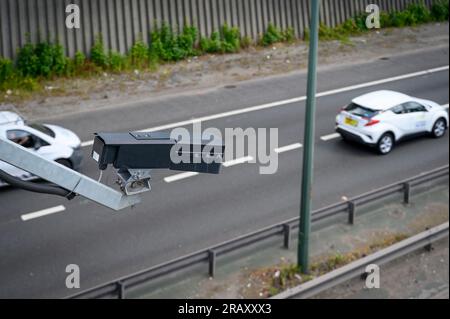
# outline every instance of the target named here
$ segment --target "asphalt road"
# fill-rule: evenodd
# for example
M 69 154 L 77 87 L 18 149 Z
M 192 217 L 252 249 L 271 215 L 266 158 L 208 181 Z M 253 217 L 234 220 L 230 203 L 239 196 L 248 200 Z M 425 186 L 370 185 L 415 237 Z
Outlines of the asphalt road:
M 260 175 L 257 164 L 243 164 L 224 168 L 220 176 L 200 175 L 170 183 L 163 179 L 178 173 L 165 171 L 155 172 L 152 192 L 144 195 L 142 205 L 116 213 L 79 197 L 70 202 L 54 197 L 32 194 L 12 188 L 0 190 L 0 298 L 32 298 L 61 297 L 76 293 L 65 288 L 66 268 L 67 264 L 78 264 L 81 270 L 81 289 L 85 289 L 257 229 L 298 215 L 301 154 L 300 149 L 280 153 L 278 172 L 274 175 Z M 445 104 L 449 102 L 449 72 L 445 70 L 356 89 L 343 90 L 318 98 L 316 141 L 315 185 L 313 203 L 316 208 L 341 200 L 342 196 L 352 196 L 449 163 L 448 135 L 438 141 L 426 137 L 399 145 L 393 153 L 386 157 L 377 156 L 370 150 L 357 145 L 346 144 L 337 138 L 323 139 L 333 132 L 335 114 L 354 97 L 377 89 L 392 89 Z M 235 88 L 219 88 L 131 103 L 125 107 L 113 107 L 85 114 L 49 119 L 50 123 L 62 125 L 75 131 L 85 141 L 90 141 L 93 132 L 139 130 L 210 115 L 304 96 L 306 88 L 306 74 L 300 73 L 236 84 Z M 343 65 L 332 68 L 320 69 L 318 91 L 323 92 L 448 65 L 448 47 L 398 56 L 357 65 Z M 216 118 L 203 123 L 203 127 L 232 128 L 279 128 L 279 147 L 303 142 L 304 101 Z M 27 221 L 22 220 L 22 215 L 64 205 L 64 211 Z M 89 155 L 90 147 L 85 147 L 86 158 L 82 172 L 96 178 L 99 173 Z M 110 171 L 104 178 L 105 183 L 112 184 L 114 176 Z

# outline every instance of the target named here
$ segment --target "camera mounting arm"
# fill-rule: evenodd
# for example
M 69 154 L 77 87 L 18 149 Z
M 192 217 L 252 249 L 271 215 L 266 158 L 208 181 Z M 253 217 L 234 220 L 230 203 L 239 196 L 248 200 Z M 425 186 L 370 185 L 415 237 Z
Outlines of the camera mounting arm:
M 29 172 L 62 188 L 73 194 L 77 194 L 111 209 L 118 211 L 137 204 L 141 201 L 138 195 L 132 195 L 128 196 L 94 180 L 86 176 L 63 166 L 55 162 L 46 159 L 13 142 L 0 137 L 0 160 Z

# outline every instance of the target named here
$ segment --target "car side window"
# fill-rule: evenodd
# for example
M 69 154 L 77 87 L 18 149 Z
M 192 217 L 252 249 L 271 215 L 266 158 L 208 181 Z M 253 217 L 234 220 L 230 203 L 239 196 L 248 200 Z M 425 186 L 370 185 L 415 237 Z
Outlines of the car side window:
M 426 108 L 422 105 L 416 102 L 407 102 L 409 103 L 405 103 L 404 106 L 406 113 L 412 113 L 423 112 L 427 112 Z
M 405 112 L 404 106 L 403 105 L 399 105 L 391 109 L 393 113 L 398 114 L 404 114 Z
M 26 148 L 40 148 L 40 147 L 49 145 L 49 144 L 40 138 L 26 131 L 22 130 L 10 130 L 8 131 L 7 132 L 7 138 L 11 141 L 16 143 Z

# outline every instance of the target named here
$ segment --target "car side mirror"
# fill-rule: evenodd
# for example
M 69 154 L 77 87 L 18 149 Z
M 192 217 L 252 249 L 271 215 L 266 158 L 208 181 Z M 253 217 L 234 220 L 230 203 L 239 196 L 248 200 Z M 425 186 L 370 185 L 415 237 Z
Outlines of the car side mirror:
M 34 145 L 33 147 L 35 151 L 36 149 L 36 151 L 40 149 L 43 146 L 40 140 L 39 139 L 35 139 L 34 141 Z

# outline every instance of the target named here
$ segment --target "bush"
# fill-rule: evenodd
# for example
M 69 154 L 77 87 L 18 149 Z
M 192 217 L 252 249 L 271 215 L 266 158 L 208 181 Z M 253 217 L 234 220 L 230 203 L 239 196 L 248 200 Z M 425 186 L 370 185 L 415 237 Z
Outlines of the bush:
M 154 57 L 158 57 L 158 59 L 165 61 L 178 61 L 194 55 L 196 54 L 195 47 L 198 32 L 195 27 L 187 26 L 184 27 L 181 34 L 176 35 L 168 25 L 164 23 L 160 28 L 155 27 L 151 35 L 150 56 Z
M 12 77 L 13 73 L 13 63 L 9 59 L 5 59 L 1 57 L 0 58 L 0 83 L 6 82 L 6 81 Z
M 414 24 L 421 23 L 427 23 L 431 21 L 432 19 L 430 10 L 423 3 L 417 4 L 413 3 L 408 6 L 406 11 L 410 14 L 411 18 L 410 18 Z
M 391 16 L 390 14 L 384 11 L 383 11 L 381 12 L 380 13 L 380 26 L 383 28 L 388 28 L 393 26 Z
M 200 41 L 200 47 L 203 52 L 208 53 L 220 53 L 222 47 L 219 32 L 216 31 L 211 34 L 210 38 L 203 37 Z
M 418 24 L 427 23 L 433 20 L 432 15 L 430 10 L 423 4 L 415 4 L 413 3 L 408 6 L 406 10 L 402 11 L 395 11 L 389 14 L 385 13 L 381 14 L 381 25 L 384 27 L 397 27 L 414 26 Z
M 205 37 L 200 40 L 200 48 L 202 52 L 209 53 L 235 53 L 239 51 L 241 47 L 241 37 L 240 30 L 235 27 L 230 27 L 226 24 L 221 27 L 220 32 L 217 31 L 213 32 L 209 38 Z
M 336 27 L 338 33 L 339 32 L 340 32 L 345 35 L 357 35 L 363 32 L 369 31 L 368 30 L 366 24 L 367 15 L 365 14 L 361 14 L 363 15 L 358 15 L 353 18 L 348 19 L 342 24 Z
M 77 51 L 74 58 L 74 64 L 77 69 L 80 69 L 85 65 L 86 61 L 86 57 L 82 52 L 78 51 Z
M 65 55 L 63 46 L 59 44 L 54 44 L 52 47 L 53 60 L 52 71 L 52 75 L 55 75 L 60 76 L 64 74 L 66 68 L 67 60 Z
M 283 40 L 283 35 L 281 31 L 273 24 L 269 23 L 267 30 L 264 34 L 262 38 L 261 43 L 263 46 L 269 46 L 275 43 L 280 42 Z
M 431 18 L 435 21 L 448 21 L 449 19 L 449 1 L 447 0 L 440 0 L 438 1 L 434 1 L 431 8 Z
M 134 67 L 141 68 L 145 68 L 148 66 L 149 58 L 149 49 L 145 43 L 141 40 L 138 40 L 132 47 L 130 51 L 130 55 L 131 65 Z
M 26 77 L 31 76 L 36 77 L 38 74 L 38 69 L 39 59 L 35 51 L 35 47 L 32 43 L 27 43 L 19 50 L 17 60 L 17 67 L 22 76 Z
M 98 35 L 95 40 L 94 44 L 91 50 L 91 59 L 94 64 L 102 68 L 107 68 L 108 66 L 108 57 L 105 51 L 102 36 Z
M 107 62 L 109 69 L 113 72 L 121 72 L 127 69 L 128 66 L 127 59 L 125 56 L 117 52 L 113 51 L 111 51 L 108 56 L 108 62 Z
M 64 50 L 62 46 L 58 44 L 53 44 L 46 42 L 42 42 L 35 45 L 28 42 L 21 50 L 19 50 L 17 62 L 17 67 L 22 76 L 27 77 L 27 76 L 36 77 L 40 76 L 47 77 L 64 74 L 66 67 L 67 60 L 64 54 Z
M 292 27 L 290 27 L 288 28 L 282 32 L 282 37 L 283 41 L 290 43 L 294 42 L 296 38 L 295 31 Z
M 36 69 L 36 74 L 34 75 L 41 75 L 45 77 L 47 77 L 51 74 L 52 70 L 53 62 L 53 51 L 51 46 L 47 43 L 40 43 L 36 45 L 35 49 L 35 53 L 38 59 L 38 63 Z
M 357 15 L 352 19 L 350 19 L 354 21 L 354 27 L 353 31 L 357 33 L 359 32 L 363 32 L 368 31 L 366 23 L 368 16 L 368 14 L 367 13 L 363 13 L 358 15 Z M 383 12 L 380 12 L 380 16 L 382 15 Z M 380 25 L 381 23 L 381 21 L 380 21 Z M 380 19 L 381 20 L 381 17 L 380 18 Z
M 319 29 L 319 39 L 324 41 L 337 40 L 344 41 L 348 41 L 348 34 L 344 32 L 342 32 L 342 30 L 339 26 L 335 28 L 328 27 L 328 26 L 322 23 L 321 22 Z
M 240 41 L 241 36 L 240 34 L 240 30 L 236 27 L 229 27 L 226 23 L 221 29 L 222 40 L 221 43 L 222 48 L 222 52 L 227 53 L 234 53 L 238 52 L 241 46 Z
M 197 41 L 198 35 L 198 31 L 196 27 L 190 26 L 185 26 L 183 29 L 182 33 L 178 36 L 177 41 L 178 46 L 181 51 L 182 49 L 182 54 L 184 58 L 191 56 L 193 56 L 197 54 L 195 47 Z
M 294 42 L 296 38 L 295 31 L 292 27 L 288 27 L 287 29 L 283 30 L 281 30 L 273 24 L 271 23 L 270 22 L 266 31 L 263 35 L 260 41 L 260 44 L 264 46 L 269 46 L 275 43 L 283 42 L 287 42 L 290 43 Z

